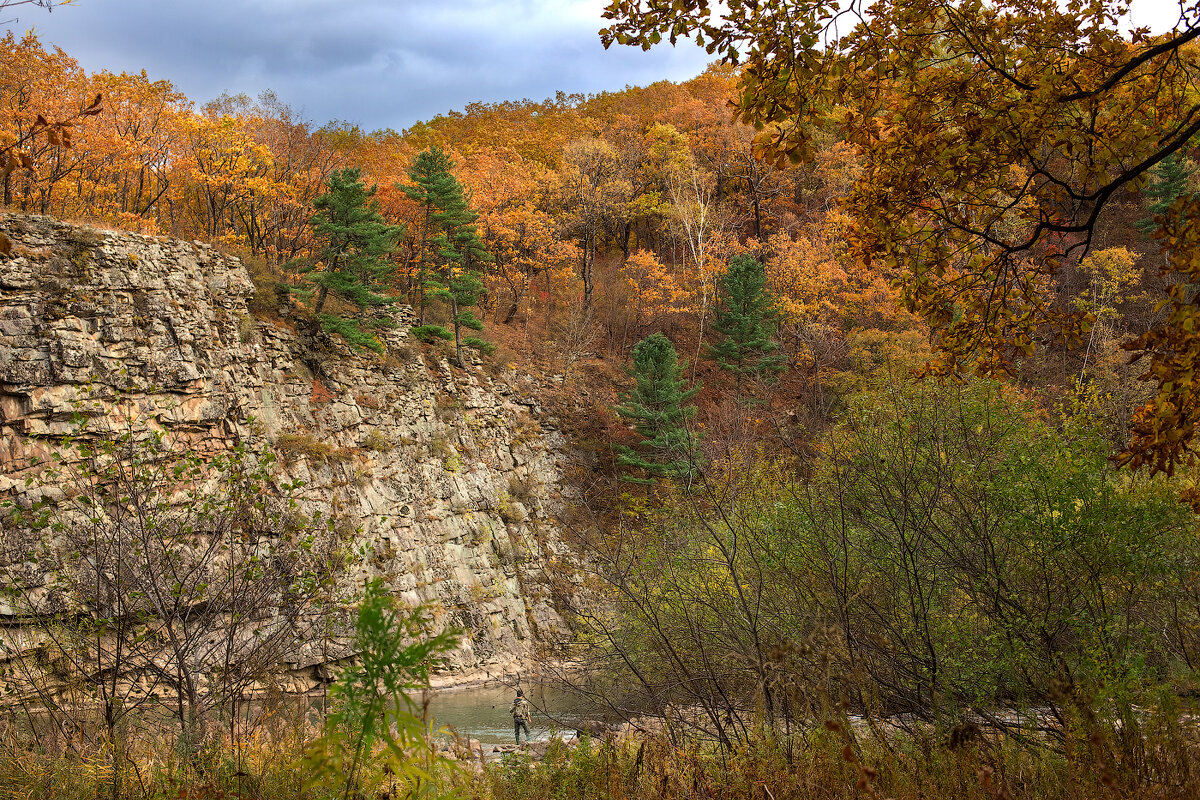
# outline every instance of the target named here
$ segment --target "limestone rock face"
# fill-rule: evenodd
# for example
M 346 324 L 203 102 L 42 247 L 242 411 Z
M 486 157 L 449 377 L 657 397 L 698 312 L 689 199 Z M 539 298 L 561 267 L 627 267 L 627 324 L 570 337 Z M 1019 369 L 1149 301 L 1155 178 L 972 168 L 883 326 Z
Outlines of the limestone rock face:
M 452 662 L 458 670 L 519 668 L 529 663 L 537 643 L 555 640 L 565 629 L 553 602 L 553 564 L 571 561 L 555 521 L 565 502 L 561 480 L 566 448 L 564 437 L 538 419 L 535 399 L 522 396 L 516 377 L 490 375 L 479 365 L 452 369 L 443 353 L 410 339 L 408 311 L 392 309 L 395 326 L 384 335 L 388 356 L 354 353 L 339 340 L 309 332 L 301 321 L 271 323 L 254 320 L 246 307 L 254 288 L 242 263 L 203 244 L 88 229 L 41 217 L 0 214 L 0 229 L 14 242 L 13 251 L 0 257 L 0 495 L 21 496 L 36 459 L 47 453 L 49 437 L 70 431 L 79 398 L 103 396 L 112 387 L 132 385 L 124 399 L 137 424 L 180 433 L 199 446 L 218 449 L 238 441 L 274 447 L 287 478 L 302 480 L 301 505 L 349 525 L 359 553 L 346 586 L 380 575 L 394 592 L 410 603 L 432 603 L 441 623 L 468 631 Z M 319 665 L 315 651 L 309 663 L 295 665 L 300 672 Z

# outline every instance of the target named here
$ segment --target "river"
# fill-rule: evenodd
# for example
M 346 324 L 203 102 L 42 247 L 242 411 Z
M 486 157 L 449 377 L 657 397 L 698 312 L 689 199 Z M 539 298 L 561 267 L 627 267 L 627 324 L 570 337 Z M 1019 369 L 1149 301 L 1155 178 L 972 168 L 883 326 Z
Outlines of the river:
M 442 689 L 431 692 L 428 711 L 436 726 L 451 726 L 462 736 L 476 739 L 485 744 L 510 744 L 514 742 L 513 722 L 508 710 L 515 691 L 507 686 L 486 685 L 459 689 Z M 547 740 L 557 733 L 568 737 L 574 735 L 575 727 L 584 717 L 578 700 L 563 690 L 547 686 L 525 686 L 527 698 L 534 709 L 530 729 L 534 741 Z

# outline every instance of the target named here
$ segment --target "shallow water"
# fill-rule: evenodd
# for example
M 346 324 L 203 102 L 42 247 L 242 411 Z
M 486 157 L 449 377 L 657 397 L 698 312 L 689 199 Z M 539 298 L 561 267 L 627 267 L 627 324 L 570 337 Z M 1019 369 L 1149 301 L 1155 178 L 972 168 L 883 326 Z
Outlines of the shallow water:
M 435 726 L 452 726 L 461 736 L 474 738 L 485 744 L 510 744 L 514 742 L 513 721 L 508 709 L 515 695 L 513 688 L 493 685 L 460 689 L 441 690 L 431 693 L 428 710 Z M 574 734 L 575 726 L 583 718 L 578 705 L 569 694 L 561 690 L 543 686 L 526 686 L 525 691 L 534 713 L 530 726 L 533 741 L 547 740 L 557 732 L 569 736 Z

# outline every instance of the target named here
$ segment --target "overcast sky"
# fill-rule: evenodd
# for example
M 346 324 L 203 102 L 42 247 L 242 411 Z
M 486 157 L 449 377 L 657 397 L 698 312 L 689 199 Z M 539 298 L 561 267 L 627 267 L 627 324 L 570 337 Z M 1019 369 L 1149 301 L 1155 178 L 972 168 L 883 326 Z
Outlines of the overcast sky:
M 3 12 L 19 19 L 9 26 L 21 32 L 33 26 L 45 46 L 57 45 L 89 71 L 146 71 L 152 79 L 168 79 L 199 105 L 224 93 L 255 95 L 268 88 L 312 121 L 346 120 L 371 130 L 388 126 L 397 130 L 476 101 L 543 100 L 559 91 L 590 93 L 663 80 L 685 80 L 702 72 L 710 57 L 689 42 L 678 48 L 660 46 L 648 53 L 618 45 L 605 52 L 598 39 L 604 0 L 75 0 L 73 5 L 55 7 L 51 13 L 28 5 Z
M 397 130 L 476 101 L 542 100 L 558 91 L 590 93 L 663 80 L 685 80 L 702 72 L 710 57 L 688 41 L 675 48 L 663 44 L 647 52 L 619 45 L 605 52 L 597 37 L 606 0 L 76 0 L 49 13 L 28 5 L 2 12 L 19 19 L 10 26 L 21 32 L 34 26 L 45 45 L 58 45 L 89 71 L 146 71 L 152 79 L 168 79 L 199 105 L 224 93 L 256 95 L 269 89 L 313 122 L 347 121 L 371 130 L 388 126 Z M 1178 17 L 1178 0 L 1133 0 L 1133 21 L 1165 31 Z

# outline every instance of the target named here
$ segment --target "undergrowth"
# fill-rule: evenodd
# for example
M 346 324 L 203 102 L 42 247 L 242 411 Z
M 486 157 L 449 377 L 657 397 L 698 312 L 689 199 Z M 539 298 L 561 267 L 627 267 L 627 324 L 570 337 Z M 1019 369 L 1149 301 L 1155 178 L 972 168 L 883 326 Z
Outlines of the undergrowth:
M 1135 749 L 1145 756 L 1134 763 L 1113 762 L 1103 741 L 1086 737 L 1067 749 L 982 736 L 965 743 L 904 734 L 887 740 L 846 736 L 835 723 L 786 739 L 761 734 L 730 751 L 676 742 L 661 734 L 551 743 L 543 756 L 514 752 L 497 761 L 456 770 L 430 770 L 438 782 L 421 786 L 388 780 L 386 747 L 376 749 L 364 766 L 380 773 L 372 787 L 391 800 L 421 796 L 487 800 L 742 800 L 837 800 L 855 798 L 990 800 L 1123 800 L 1127 798 L 1200 798 L 1200 739 L 1195 728 L 1175 723 L 1145 726 Z M 328 800 L 345 796 L 345 788 L 312 781 L 309 773 L 315 730 L 299 727 L 270 734 L 262 730 L 236 742 L 209 746 L 188 764 L 179 763 L 168 741 L 145 738 L 124 764 L 121 797 L 133 800 L 225 800 Z M 9 733 L 0 744 L 0 800 L 67 800 L 111 797 L 112 775 L 108 757 L 103 751 L 54 754 L 30 747 Z
M 821 729 L 789 742 L 760 735 L 729 753 L 673 743 L 664 737 L 580 744 L 553 743 L 540 761 L 516 753 L 478 773 L 470 787 L 472 800 L 689 800 L 693 798 L 785 800 L 825 800 L 859 798 L 986 800 L 1113 800 L 1117 798 L 1200 798 L 1200 763 L 1196 731 L 1149 737 L 1140 743 L 1153 762 L 1127 767 L 1112 764 L 1098 747 L 1086 747 L 1072 755 L 1046 746 L 1023 746 L 1014 740 L 990 741 L 985 738 L 951 748 L 947 742 L 902 737 L 883 744 L 876 740 L 850 742 L 836 730 Z

